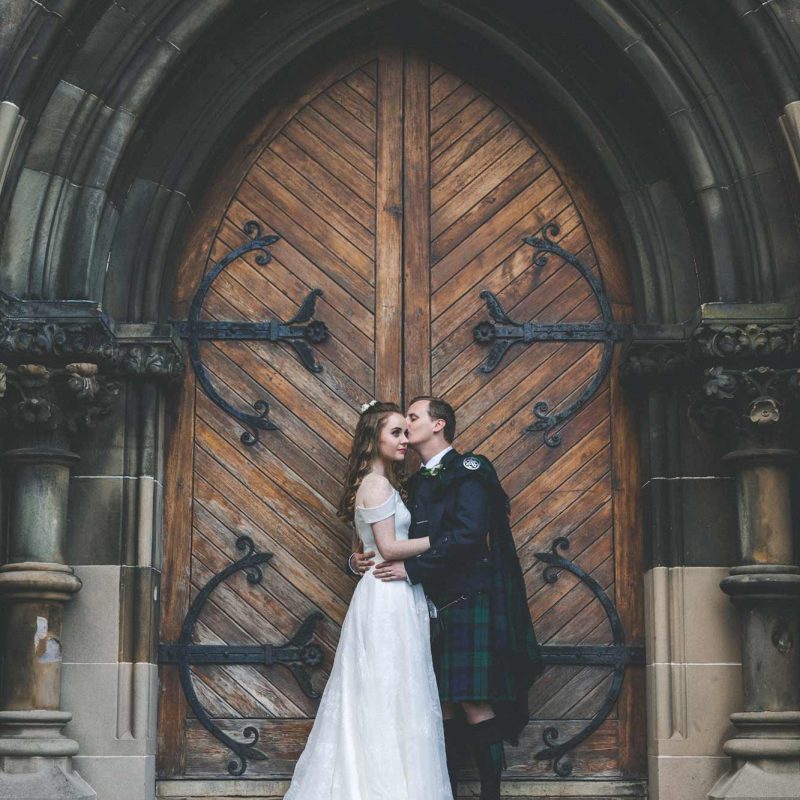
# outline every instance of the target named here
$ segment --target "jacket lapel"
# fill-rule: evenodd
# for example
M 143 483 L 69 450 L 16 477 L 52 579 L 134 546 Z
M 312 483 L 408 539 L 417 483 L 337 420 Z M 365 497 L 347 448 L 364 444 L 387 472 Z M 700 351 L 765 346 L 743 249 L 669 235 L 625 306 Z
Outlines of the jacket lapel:
M 432 494 L 430 505 L 430 514 L 429 518 L 431 535 L 433 539 L 438 538 L 442 520 L 444 514 L 448 504 L 448 496 L 434 490 Z M 456 450 L 450 450 L 442 459 L 441 463 L 446 471 L 452 468 L 453 464 L 457 462 L 461 455 Z M 432 481 L 440 480 L 440 478 L 431 478 Z

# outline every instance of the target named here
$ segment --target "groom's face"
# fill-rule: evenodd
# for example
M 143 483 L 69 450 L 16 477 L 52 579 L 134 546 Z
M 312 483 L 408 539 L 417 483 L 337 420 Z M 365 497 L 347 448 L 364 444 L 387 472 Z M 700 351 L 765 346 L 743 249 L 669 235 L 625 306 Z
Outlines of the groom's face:
M 408 408 L 406 418 L 408 443 L 413 448 L 431 440 L 439 429 L 443 428 L 443 420 L 433 420 L 429 414 L 429 400 L 418 400 Z

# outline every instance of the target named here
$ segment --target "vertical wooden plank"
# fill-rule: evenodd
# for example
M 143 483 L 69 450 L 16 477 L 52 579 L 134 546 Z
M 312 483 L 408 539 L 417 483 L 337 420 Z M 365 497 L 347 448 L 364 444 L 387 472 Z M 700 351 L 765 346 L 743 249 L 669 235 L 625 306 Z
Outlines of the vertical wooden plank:
M 416 395 L 431 393 L 430 290 L 430 169 L 429 62 L 418 53 L 409 51 L 406 55 L 404 69 L 404 259 L 405 311 L 404 318 L 405 364 L 404 403 Z
M 378 62 L 377 103 L 376 236 L 375 249 L 375 377 L 374 396 L 381 400 L 400 402 L 402 389 L 403 220 L 403 55 L 401 49 L 392 47 L 381 51 Z
M 195 401 L 196 396 L 194 373 L 187 369 L 179 404 L 168 403 L 167 455 L 165 473 L 167 480 L 164 490 L 164 549 L 161 590 L 160 642 L 176 642 L 190 601 L 190 591 L 193 479 Z M 175 665 L 160 666 L 160 696 L 158 714 L 157 774 L 161 777 L 184 775 L 186 762 L 184 722 L 189 709 Z
M 640 643 L 644 641 L 643 596 L 643 581 L 644 563 L 642 523 L 639 505 L 640 457 L 634 412 L 628 399 L 624 397 L 617 377 L 621 349 L 618 345 L 612 365 L 611 376 L 611 413 L 614 424 L 612 440 L 612 457 L 616 606 L 625 631 L 627 643 Z M 622 775 L 635 777 L 647 775 L 646 750 L 641 744 L 646 740 L 646 720 L 643 699 L 645 695 L 645 676 L 643 667 L 629 666 L 626 670 L 625 678 L 617 706 L 617 711 L 620 724 L 619 768 Z

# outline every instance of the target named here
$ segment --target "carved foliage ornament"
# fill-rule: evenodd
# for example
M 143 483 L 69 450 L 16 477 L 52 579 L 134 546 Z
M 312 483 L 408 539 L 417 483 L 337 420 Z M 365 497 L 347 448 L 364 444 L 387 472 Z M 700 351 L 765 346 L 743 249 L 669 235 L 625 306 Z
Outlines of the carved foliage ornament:
M 776 324 L 746 323 L 738 325 L 730 324 L 707 324 L 698 327 L 693 335 L 693 346 L 699 356 L 715 358 L 753 358 L 787 356 L 800 350 L 800 327 L 795 323 Z
M 104 372 L 120 377 L 178 378 L 183 372 L 183 362 L 180 353 L 172 343 L 120 342 L 99 324 L 68 324 L 9 321 L 0 321 L 0 357 L 7 363 L 21 363 L 29 360 L 49 364 L 63 364 L 67 360 L 71 361 L 92 362 L 102 366 Z
M 734 369 L 721 366 L 715 366 L 705 369 L 701 389 L 693 399 L 691 409 L 693 418 L 704 427 L 711 429 L 750 431 L 760 429 L 764 431 L 779 425 L 797 423 L 796 408 L 800 399 L 800 368 L 777 369 L 765 366 L 760 366 L 747 369 Z
M 121 381 L 130 378 L 149 380 L 171 380 L 183 375 L 183 361 L 179 348 L 169 335 L 153 335 L 158 326 L 115 326 L 92 301 L 44 301 L 22 300 L 0 291 L 0 422 L 18 429 L 35 425 L 48 431 L 63 427 L 73 432 L 82 427 L 91 426 L 110 411 L 121 390 Z
M 120 391 L 120 382 L 98 374 L 97 364 L 76 362 L 59 369 L 40 364 L 23 363 L 15 367 L 0 363 L 0 421 L 15 428 L 39 427 L 51 431 L 63 426 L 72 433 L 83 427 L 92 427 L 98 419 L 110 411 Z

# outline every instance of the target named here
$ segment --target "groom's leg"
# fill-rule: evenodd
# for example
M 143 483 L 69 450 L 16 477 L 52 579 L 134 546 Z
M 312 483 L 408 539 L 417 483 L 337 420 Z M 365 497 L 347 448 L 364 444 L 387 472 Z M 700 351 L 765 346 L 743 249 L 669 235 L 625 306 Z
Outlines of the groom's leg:
M 505 765 L 504 760 L 503 738 L 501 729 L 490 703 L 462 703 L 468 724 L 467 729 L 475 758 L 481 786 L 481 800 L 499 800 L 502 771 Z
M 459 714 L 457 705 L 449 702 L 442 702 L 442 708 L 444 723 L 444 732 L 447 767 L 453 798 L 457 799 L 457 776 L 460 754 L 464 744 L 465 727 L 463 720 Z

